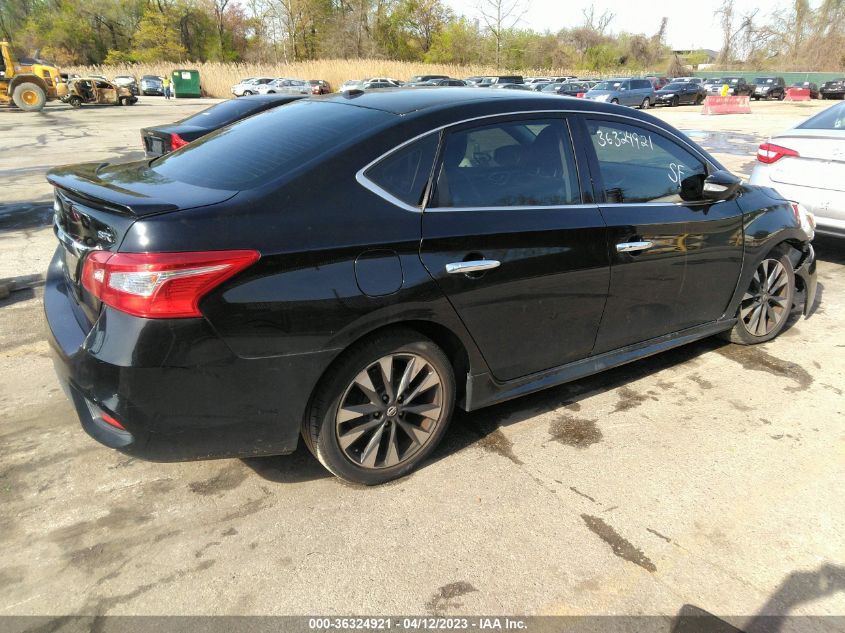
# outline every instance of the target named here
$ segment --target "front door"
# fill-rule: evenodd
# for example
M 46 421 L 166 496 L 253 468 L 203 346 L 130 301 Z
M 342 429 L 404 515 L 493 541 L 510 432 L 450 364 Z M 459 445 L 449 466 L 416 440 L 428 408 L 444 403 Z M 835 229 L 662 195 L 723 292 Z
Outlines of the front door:
M 531 118 L 524 117 L 473 124 L 453 129 L 445 134 L 433 191 L 423 215 L 420 259 L 450 301 L 474 339 L 496 379 L 509 380 L 583 358 L 591 353 L 604 307 L 609 275 L 605 225 L 597 207 L 581 195 L 589 180 L 580 181 L 567 118 L 539 114 Z
M 702 199 L 703 182 L 708 172 L 707 160 L 682 141 L 646 123 L 634 123 L 619 117 L 586 116 L 584 131 L 592 141 L 584 144 L 592 148 L 591 169 L 599 190 L 601 212 L 608 226 L 608 248 L 611 261 L 611 278 L 607 305 L 596 342 L 595 353 L 605 352 L 716 320 L 722 315 L 734 291 L 742 261 L 742 212 L 735 200 L 708 202 Z

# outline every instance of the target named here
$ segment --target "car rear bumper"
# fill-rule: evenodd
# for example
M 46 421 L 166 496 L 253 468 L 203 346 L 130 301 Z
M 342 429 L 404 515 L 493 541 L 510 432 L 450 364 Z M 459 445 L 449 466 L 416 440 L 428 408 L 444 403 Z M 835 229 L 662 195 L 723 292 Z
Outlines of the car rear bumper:
M 801 204 L 814 215 L 816 224 L 815 232 L 819 234 L 845 238 L 845 192 L 776 182 L 771 179 L 768 166 L 758 164 L 754 167 L 750 180 L 751 184 L 774 188 L 784 198 Z
M 62 267 L 61 246 L 50 265 L 44 289 L 44 307 L 55 368 L 63 389 L 73 403 L 85 431 L 99 442 L 128 454 L 153 461 L 177 461 L 209 458 L 283 454 L 295 451 L 302 423 L 312 389 L 335 354 L 331 352 L 255 359 L 237 357 L 204 319 L 152 320 L 132 317 L 105 306 L 95 324 L 89 325 L 67 283 Z M 119 429 L 94 415 L 99 410 L 117 420 L 125 430 Z

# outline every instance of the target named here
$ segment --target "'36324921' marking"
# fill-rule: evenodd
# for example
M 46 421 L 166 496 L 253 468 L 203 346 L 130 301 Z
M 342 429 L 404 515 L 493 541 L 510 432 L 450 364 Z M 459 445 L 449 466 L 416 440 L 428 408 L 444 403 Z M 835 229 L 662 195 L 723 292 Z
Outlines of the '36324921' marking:
M 609 130 L 603 130 L 599 129 L 595 133 L 598 145 L 602 147 L 610 146 L 615 147 L 621 147 L 625 145 L 629 145 L 634 148 L 644 150 L 654 151 L 652 139 L 650 135 L 634 133 L 629 131 Z

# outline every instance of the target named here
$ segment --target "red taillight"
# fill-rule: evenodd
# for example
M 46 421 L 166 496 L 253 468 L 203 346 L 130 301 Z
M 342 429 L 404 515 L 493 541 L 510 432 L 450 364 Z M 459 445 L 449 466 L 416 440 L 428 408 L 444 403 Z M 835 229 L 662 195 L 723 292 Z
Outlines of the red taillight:
M 757 160 L 765 164 L 771 164 L 785 157 L 799 157 L 799 153 L 794 150 L 771 143 L 765 142 L 760 145 L 757 152 Z
M 171 133 L 170 137 L 171 151 L 174 151 L 188 144 L 189 142 L 182 138 L 176 133 Z
M 575 94 L 577 98 L 582 98 L 584 97 L 586 93 L 582 92 L 579 92 Z
M 103 412 L 100 417 L 103 421 L 112 426 L 125 431 L 125 427 L 118 421 L 113 417 Z
M 82 275 L 82 285 L 102 302 L 116 309 L 136 316 L 150 318 L 181 318 L 202 316 L 198 306 L 200 299 L 212 289 L 258 260 L 260 256 L 258 252 L 250 250 L 172 253 L 113 253 L 106 251 L 93 251 L 86 257 Z

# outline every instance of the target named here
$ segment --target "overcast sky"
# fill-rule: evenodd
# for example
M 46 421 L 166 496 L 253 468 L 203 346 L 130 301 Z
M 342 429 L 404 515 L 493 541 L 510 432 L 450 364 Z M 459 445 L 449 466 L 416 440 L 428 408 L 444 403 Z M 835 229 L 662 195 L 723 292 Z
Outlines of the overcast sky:
M 520 22 L 520 26 L 541 31 L 548 29 L 554 32 L 562 28 L 576 26 L 583 21 L 582 10 L 594 3 L 597 16 L 607 9 L 615 15 L 610 27 L 613 32 L 625 31 L 650 35 L 657 31 L 662 17 L 669 17 L 667 42 L 673 49 L 704 48 L 718 50 L 721 46 L 721 38 L 718 20 L 714 15 L 715 11 L 721 4 L 721 0 L 526 0 L 529 9 Z M 766 15 L 788 4 L 788 0 L 735 0 L 736 13 L 740 14 L 750 9 L 761 7 L 760 16 Z M 455 11 L 471 18 L 479 16 L 478 5 L 480 0 L 445 0 Z

